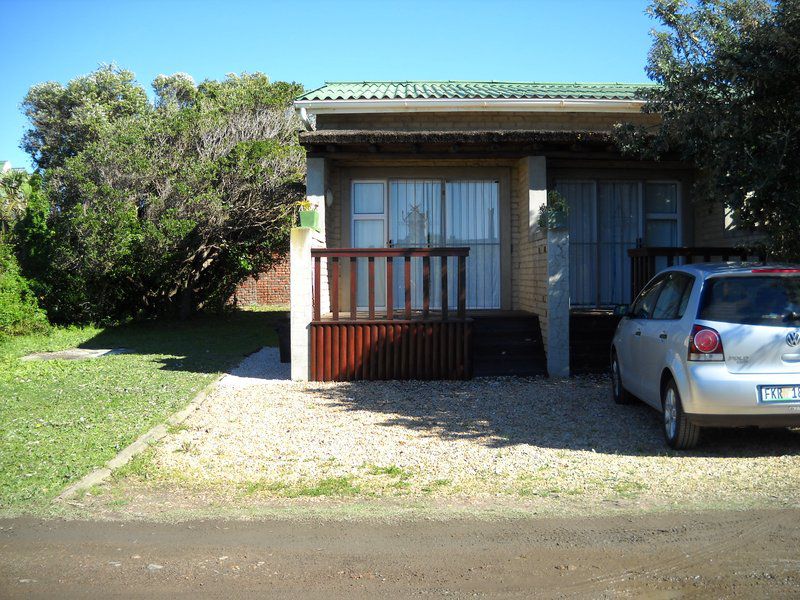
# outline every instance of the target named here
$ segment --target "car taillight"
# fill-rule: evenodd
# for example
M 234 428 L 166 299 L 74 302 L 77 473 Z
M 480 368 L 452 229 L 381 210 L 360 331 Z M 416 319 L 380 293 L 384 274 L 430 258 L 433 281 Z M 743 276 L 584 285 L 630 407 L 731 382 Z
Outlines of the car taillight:
M 724 361 L 724 352 L 721 338 L 718 332 L 711 328 L 699 325 L 694 325 L 689 343 L 688 361 Z

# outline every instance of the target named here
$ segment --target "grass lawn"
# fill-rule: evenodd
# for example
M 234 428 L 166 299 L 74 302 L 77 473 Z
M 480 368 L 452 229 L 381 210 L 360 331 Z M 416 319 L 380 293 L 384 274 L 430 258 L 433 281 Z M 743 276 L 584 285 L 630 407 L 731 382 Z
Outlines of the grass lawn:
M 107 461 L 141 434 L 187 404 L 192 397 L 219 374 L 239 362 L 242 357 L 265 345 L 276 345 L 274 325 L 277 314 L 273 312 L 240 311 L 226 316 L 200 317 L 185 322 L 152 322 L 103 329 L 94 327 L 55 329 L 51 333 L 10 338 L 0 342 L 0 510 L 7 512 L 34 509 L 47 503 L 68 485 Z M 59 350 L 77 346 L 87 348 L 127 348 L 130 353 L 82 361 L 19 361 L 20 357 L 32 352 Z

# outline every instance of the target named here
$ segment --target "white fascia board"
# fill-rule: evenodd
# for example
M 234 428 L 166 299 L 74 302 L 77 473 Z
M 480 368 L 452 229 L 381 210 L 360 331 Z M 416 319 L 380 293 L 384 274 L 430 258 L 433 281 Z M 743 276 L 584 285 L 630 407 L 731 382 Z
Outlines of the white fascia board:
M 642 100 L 577 99 L 384 99 L 382 100 L 298 100 L 293 103 L 297 111 L 304 109 L 309 113 L 319 114 L 342 113 L 387 113 L 410 112 L 494 112 L 596 112 L 619 113 L 639 113 L 646 102 Z

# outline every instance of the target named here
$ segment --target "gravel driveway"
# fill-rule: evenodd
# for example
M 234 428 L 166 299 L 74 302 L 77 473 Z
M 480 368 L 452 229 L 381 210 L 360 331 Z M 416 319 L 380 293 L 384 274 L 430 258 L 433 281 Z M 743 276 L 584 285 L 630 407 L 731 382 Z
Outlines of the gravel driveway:
M 617 406 L 611 401 L 606 378 L 576 377 L 566 381 L 518 378 L 478 379 L 467 382 L 415 382 L 291 383 L 284 365 L 277 363 L 277 350 L 268 348 L 248 358 L 236 372 L 222 380 L 208 401 L 154 451 L 155 479 L 184 486 L 238 490 L 245 494 L 286 497 L 331 495 L 488 498 L 500 496 L 578 502 L 634 502 L 643 506 L 673 504 L 692 506 L 797 504 L 800 495 L 800 435 L 796 431 L 722 430 L 707 432 L 701 447 L 692 453 L 672 453 L 663 444 L 658 414 L 643 405 Z

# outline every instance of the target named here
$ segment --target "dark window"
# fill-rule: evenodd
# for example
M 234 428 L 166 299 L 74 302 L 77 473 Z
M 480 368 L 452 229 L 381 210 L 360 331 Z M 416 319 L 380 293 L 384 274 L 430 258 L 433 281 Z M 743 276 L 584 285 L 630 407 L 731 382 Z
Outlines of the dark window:
M 632 307 L 630 317 L 637 319 L 647 319 L 651 318 L 658 295 L 662 288 L 666 275 L 662 275 L 651 281 L 642 291 Z
M 652 316 L 653 319 L 665 319 L 672 320 L 682 318 L 688 301 L 694 278 L 688 274 L 677 272 L 670 272 L 667 277 L 654 308 Z
M 751 276 L 727 276 L 711 278 L 705 282 L 697 318 L 704 320 L 755 325 L 782 326 L 792 326 L 800 322 L 800 276 L 772 276 L 755 275 Z

